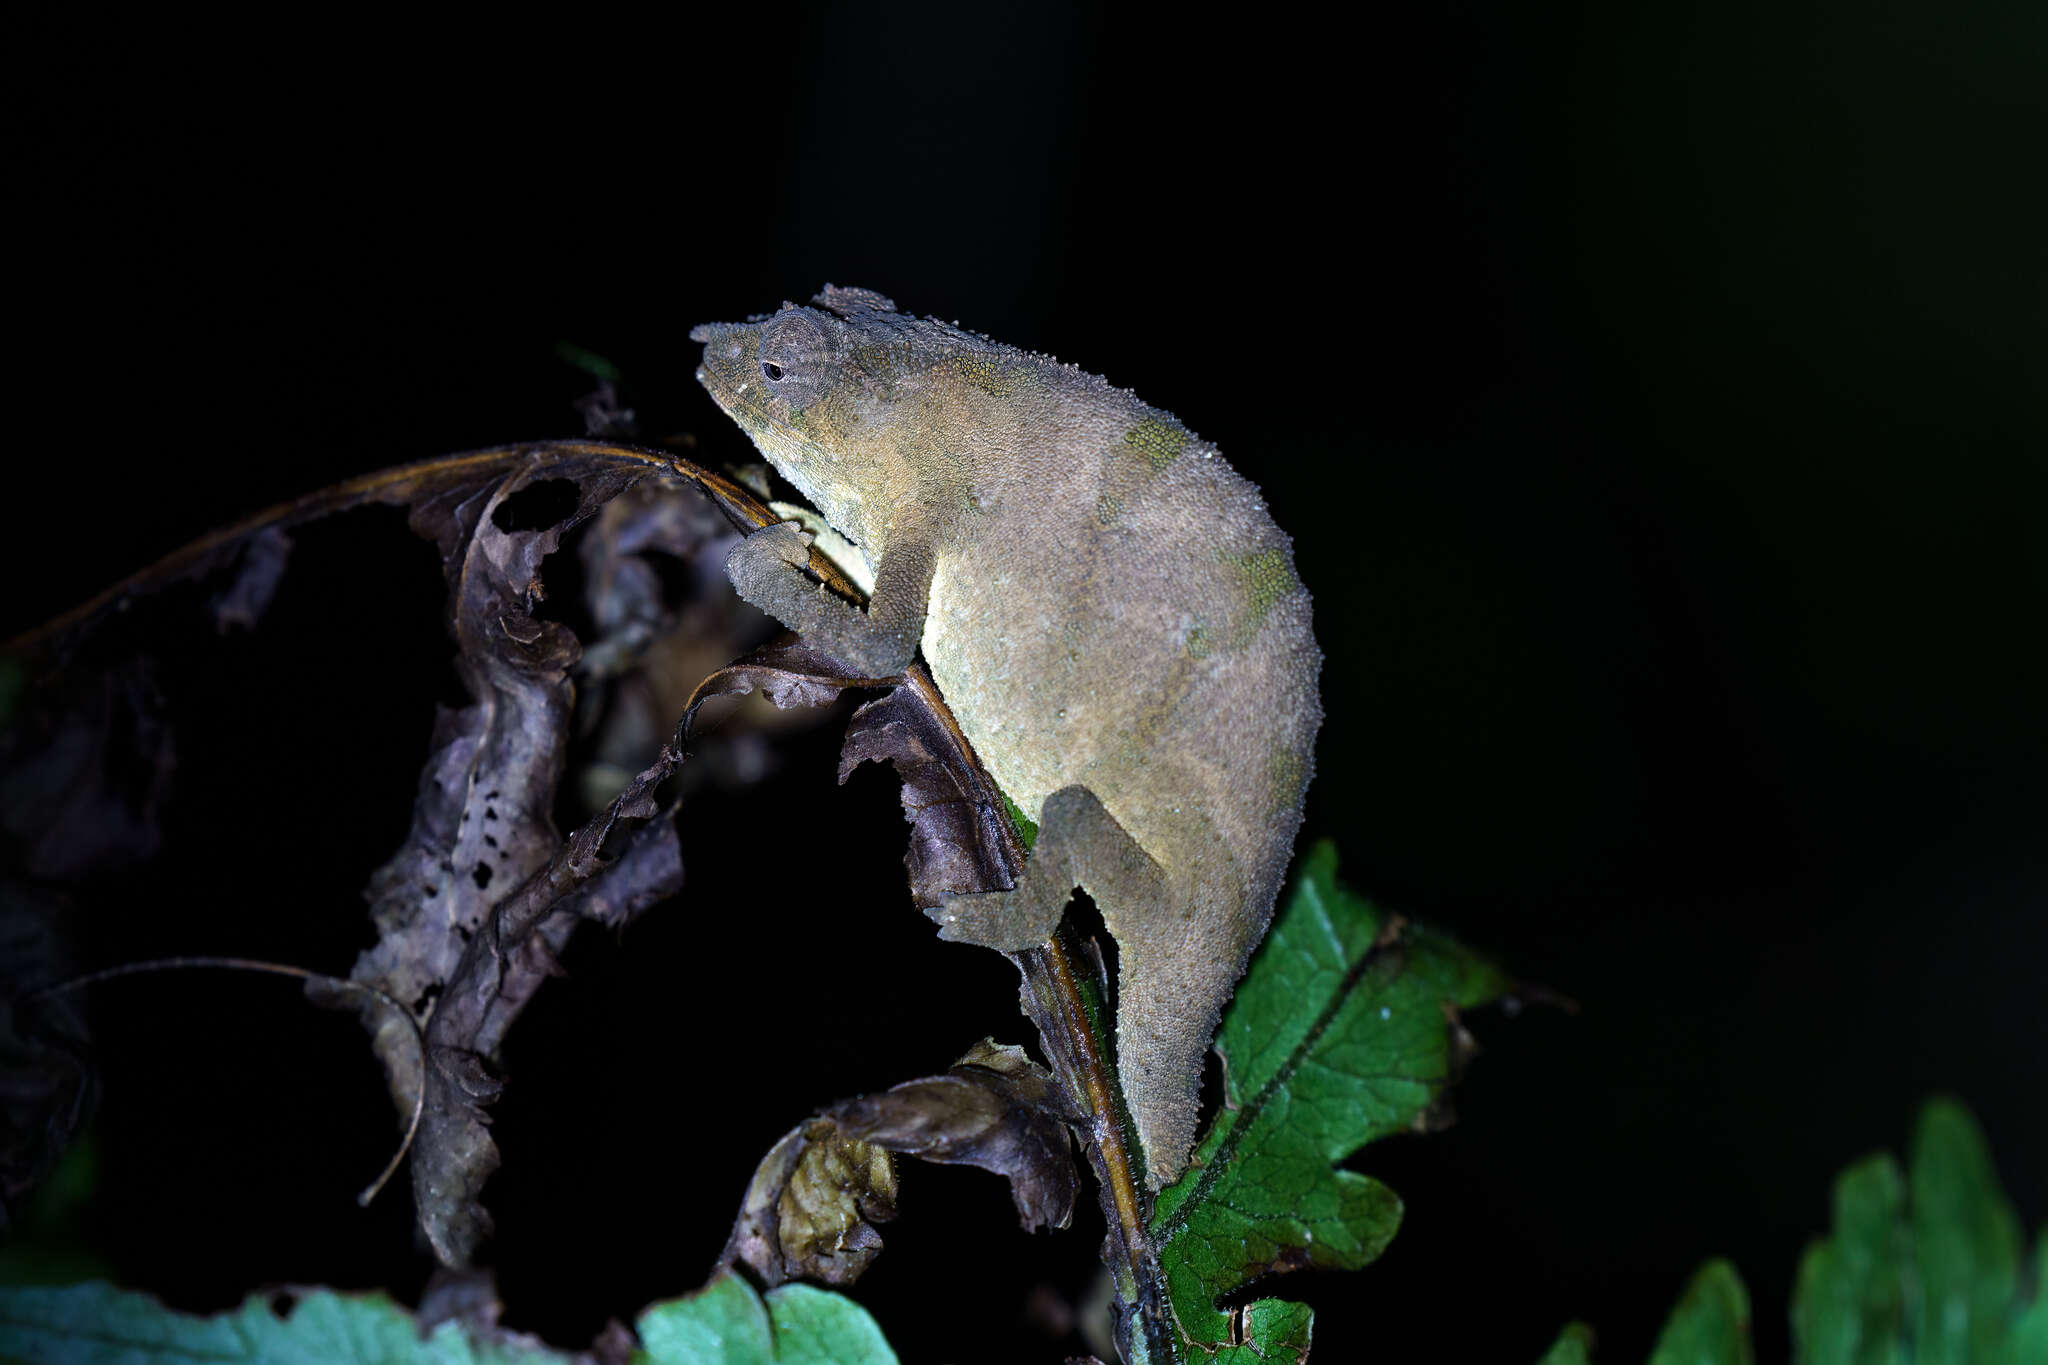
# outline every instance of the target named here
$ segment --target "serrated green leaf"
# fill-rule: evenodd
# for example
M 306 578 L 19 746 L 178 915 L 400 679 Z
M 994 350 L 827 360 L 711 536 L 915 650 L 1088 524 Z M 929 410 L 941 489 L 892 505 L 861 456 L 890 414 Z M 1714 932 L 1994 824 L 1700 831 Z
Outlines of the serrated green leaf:
M 1753 1358 L 1749 1337 L 1750 1308 L 1747 1292 L 1732 1264 L 1718 1259 L 1707 1262 L 1697 1271 L 1665 1327 L 1649 1359 L 1649 1365 L 1749 1365 Z
M 1582 1322 L 1572 1322 L 1564 1328 L 1557 1339 L 1540 1359 L 1537 1365 L 1590 1365 L 1594 1334 L 1590 1326 Z
M 565 1365 L 564 1354 L 518 1343 L 477 1340 L 455 1323 L 444 1323 L 422 1341 L 412 1316 L 382 1295 L 314 1291 L 299 1296 L 283 1317 L 273 1311 L 266 1296 L 252 1295 L 240 1308 L 209 1317 L 172 1311 L 150 1296 L 96 1282 L 62 1287 L 25 1287 L 0 1290 L 0 1359 L 32 1365 L 186 1365 L 259 1362 L 263 1365 L 335 1365 L 339 1362 L 372 1362 L 387 1365 Z
M 413 1316 L 381 1294 L 303 1293 L 281 1317 L 266 1296 L 253 1295 L 238 1309 L 208 1317 L 173 1311 L 148 1295 L 92 1283 L 72 1286 L 0 1288 L 0 1360 L 12 1365 L 220 1365 L 226 1362 L 296 1365 L 569 1365 L 569 1354 L 517 1339 L 485 1339 L 450 1322 L 421 1339 Z M 633 1357 L 644 1365 L 896 1365 L 896 1358 L 871 1317 L 852 1300 L 812 1286 L 788 1284 L 763 1297 L 735 1276 L 725 1275 L 696 1294 L 648 1308 L 638 1324 L 643 1346 Z
M 1842 1172 L 1835 1184 L 1833 1235 L 1810 1246 L 1800 1265 L 1792 1310 L 1795 1358 L 1808 1365 L 1902 1365 L 1906 1360 L 1907 1267 L 1911 1250 L 1905 1222 L 1905 1182 L 1895 1160 L 1887 1153 L 1861 1161 Z
M 762 1296 L 740 1278 L 726 1273 L 695 1294 L 648 1308 L 637 1324 L 643 1347 L 633 1358 L 637 1365 L 897 1365 L 897 1359 L 870 1315 L 855 1302 L 833 1292 L 802 1284 L 784 1285 Z
M 1205 1365 L 1301 1365 L 1309 1359 L 1313 1313 L 1308 1305 L 1272 1299 L 1262 1299 L 1245 1306 L 1242 1322 L 1244 1341 L 1240 1345 L 1222 1347 L 1212 1355 L 1193 1357 Z
M 2001 1365 L 2020 1365 L 2048 1360 L 2048 1226 L 2037 1235 L 2034 1253 L 2034 1279 L 2025 1309 L 2015 1321 Z
M 1953 1099 L 1935 1099 L 1922 1107 L 1911 1155 L 1911 1223 L 1920 1300 L 1912 1359 L 1919 1365 L 1971 1365 L 1995 1359 L 2008 1334 L 2016 1294 L 2021 1242 L 2018 1222 L 2001 1189 L 1981 1132 L 1967 1110 Z
M 1402 1204 L 1385 1184 L 1335 1165 L 1372 1140 L 1421 1125 L 1451 1078 L 1455 1061 L 1449 1009 L 1474 1006 L 1504 994 L 1510 982 L 1499 970 L 1442 935 L 1404 924 L 1335 883 L 1336 850 L 1327 841 L 1310 850 L 1289 898 L 1224 1016 L 1217 1043 L 1225 1059 L 1225 1106 L 1197 1147 L 1187 1175 L 1159 1195 L 1152 1224 L 1175 1313 L 1192 1341 L 1227 1342 L 1230 1323 L 1215 1301 L 1266 1272 L 1301 1267 L 1356 1269 L 1378 1256 L 1399 1226 Z

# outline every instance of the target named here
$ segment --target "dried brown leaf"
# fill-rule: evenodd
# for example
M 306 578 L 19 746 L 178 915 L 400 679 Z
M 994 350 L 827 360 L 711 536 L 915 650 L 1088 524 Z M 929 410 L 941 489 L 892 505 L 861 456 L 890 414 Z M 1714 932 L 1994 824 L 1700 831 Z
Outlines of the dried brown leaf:
M 381 988 L 424 1015 L 493 906 L 544 864 L 559 840 L 550 815 L 567 737 L 572 695 L 567 669 L 579 657 L 576 639 L 564 626 L 534 619 L 540 560 L 557 546 L 563 531 L 634 479 L 637 471 L 602 465 L 587 470 L 570 518 L 538 529 L 506 531 L 493 514 L 541 478 L 561 477 L 558 465 L 528 464 L 479 486 L 459 485 L 438 490 L 414 506 L 411 525 L 439 546 L 450 587 L 450 628 L 458 646 L 457 670 L 473 701 L 465 708 L 440 710 L 416 798 L 412 826 L 404 846 L 371 878 L 368 893 L 379 942 L 359 958 L 351 978 Z M 397 1020 L 365 1012 L 400 1111 L 409 1110 L 420 1081 L 412 1051 Z
M 879 1252 L 883 1243 L 873 1224 L 895 1218 L 896 1179 L 890 1155 L 883 1148 L 850 1139 L 829 1119 L 813 1117 L 781 1138 L 757 1167 L 719 1265 L 722 1270 L 738 1262 L 748 1265 L 770 1286 L 801 1277 L 835 1285 L 853 1283 Z
M 731 524 L 715 507 L 694 492 L 643 482 L 625 491 L 602 507 L 578 551 L 584 573 L 584 599 L 598 632 L 588 644 L 578 674 L 586 680 L 612 677 L 633 667 L 652 641 L 666 629 L 675 614 L 661 575 L 647 557 L 651 550 L 694 565 L 701 557 L 706 566 L 698 576 L 708 595 L 728 602 L 731 598 L 720 567 Z
M 497 1159 L 483 1115 L 501 1087 L 491 1063 L 507 1027 L 547 974 L 579 917 L 619 925 L 678 886 L 682 870 L 668 810 L 657 810 L 652 788 L 675 771 L 681 753 L 669 747 L 565 844 L 549 822 L 571 720 L 569 675 L 581 648 L 568 629 L 536 617 L 540 565 L 566 530 L 650 474 L 695 485 L 730 526 L 749 530 L 777 519 L 735 485 L 669 453 L 598 441 L 556 441 L 470 452 L 367 475 L 272 508 L 185 546 L 68 614 L 8 643 L 10 664 L 27 683 L 24 709 L 54 718 L 46 726 L 11 726 L 8 774 L 33 790 L 12 809 L 26 820 L 15 847 L 38 851 L 37 876 L 57 880 L 154 851 L 155 808 L 170 767 L 168 741 L 138 661 L 106 670 L 88 647 L 135 603 L 176 584 L 229 575 L 209 603 L 216 627 L 254 624 L 288 562 L 290 527 L 369 502 L 410 506 L 413 525 L 441 549 L 458 667 L 472 703 L 440 715 L 407 842 L 374 879 L 370 893 L 381 942 L 358 961 L 355 976 L 430 1014 L 424 1075 L 409 1025 L 386 1012 L 367 1018 L 401 1116 L 421 1097 L 425 1108 L 412 1172 L 424 1231 L 444 1263 L 461 1265 L 489 1225 L 474 1197 Z M 123 740 L 122 771 L 151 777 L 139 789 L 113 788 L 104 779 L 114 734 Z M 627 516 L 625 534 L 671 549 L 678 540 Z M 630 627 L 646 601 L 614 600 Z M 95 843 L 41 835 L 93 830 Z
M 1028 1231 L 1068 1226 L 1078 1186 L 1068 1122 L 1072 1116 L 1050 1073 L 1027 1057 L 1021 1048 L 984 1039 L 943 1074 L 901 1084 L 879 1094 L 859 1097 L 834 1106 L 825 1113 L 849 1136 L 935 1163 L 972 1165 L 1008 1178 L 1021 1225 Z

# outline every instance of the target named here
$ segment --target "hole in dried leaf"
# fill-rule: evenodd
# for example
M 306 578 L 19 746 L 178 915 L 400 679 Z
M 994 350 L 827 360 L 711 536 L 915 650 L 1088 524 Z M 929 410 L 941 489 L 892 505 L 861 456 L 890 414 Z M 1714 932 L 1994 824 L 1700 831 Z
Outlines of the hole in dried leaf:
M 507 497 L 493 510 L 492 520 L 497 529 L 506 533 L 540 531 L 558 525 L 574 514 L 581 503 L 581 490 L 575 481 L 566 479 L 549 479 L 534 482 Z

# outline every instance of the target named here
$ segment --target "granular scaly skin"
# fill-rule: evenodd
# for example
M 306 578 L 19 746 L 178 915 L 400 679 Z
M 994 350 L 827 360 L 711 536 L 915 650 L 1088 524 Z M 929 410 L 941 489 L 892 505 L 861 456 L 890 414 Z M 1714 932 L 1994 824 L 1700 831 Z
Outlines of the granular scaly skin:
M 727 565 L 741 595 L 873 677 L 899 673 L 921 646 L 935 680 L 995 781 L 1042 828 L 1017 889 L 927 908 L 947 936 L 1013 952 L 1046 940 L 1076 885 L 1093 896 L 1119 949 L 1118 1064 L 1155 1187 L 1179 1175 L 1193 1141 L 1200 1070 L 1222 1007 L 1267 924 L 1298 827 L 1320 713 L 1309 598 L 1294 573 L 1290 540 L 1270 520 L 1255 488 L 1174 418 L 1095 376 L 936 321 L 907 316 L 870 291 L 828 287 L 806 308 L 794 305 L 744 324 L 704 324 L 691 334 L 706 346 L 698 378 L 769 459 L 867 559 L 877 578 L 867 613 L 856 611 L 802 575 L 806 543 L 790 523 L 752 534 Z

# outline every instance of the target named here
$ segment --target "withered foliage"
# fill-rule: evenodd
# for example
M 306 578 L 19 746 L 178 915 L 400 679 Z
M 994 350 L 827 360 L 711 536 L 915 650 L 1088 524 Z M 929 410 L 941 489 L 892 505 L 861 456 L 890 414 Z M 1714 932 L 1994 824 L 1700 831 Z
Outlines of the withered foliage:
M 1067 1120 L 1073 1117 L 1048 1070 L 1031 1060 L 1022 1048 L 983 1039 L 943 1074 L 900 1084 L 884 1092 L 843 1101 L 825 1114 L 845 1133 L 858 1140 L 938 1163 L 972 1165 L 1008 1179 L 1021 1226 L 1028 1231 L 1066 1227 L 1070 1221 L 1078 1183 Z
M 781 708 L 820 706 L 851 688 L 881 691 L 853 713 L 839 778 L 866 761 L 893 763 L 903 781 L 911 891 L 918 902 L 1010 885 L 1023 856 L 998 796 L 921 668 L 896 679 L 862 678 L 787 635 L 728 664 L 741 644 L 721 567 L 730 536 L 777 519 L 739 487 L 668 453 L 597 441 L 563 441 L 478 452 L 371 475 L 275 509 L 202 540 L 10 647 L 29 689 L 6 735 L 10 789 L 36 793 L 0 809 L 42 883 L 156 847 L 156 808 L 173 772 L 170 743 L 140 662 L 103 664 L 92 642 L 106 620 L 172 583 L 222 582 L 209 607 L 218 628 L 254 626 L 288 564 L 292 526 L 367 502 L 405 505 L 412 528 L 437 546 L 446 582 L 446 620 L 467 702 L 438 713 L 405 842 L 373 876 L 367 892 L 379 942 L 358 959 L 351 978 L 410 1007 L 426 1039 L 387 1009 L 359 1005 L 400 1115 L 424 1109 L 409 1168 L 420 1229 L 444 1266 L 465 1267 L 492 1225 L 479 1197 L 499 1159 L 487 1112 L 502 1091 L 499 1050 L 581 921 L 619 928 L 679 891 L 684 874 L 673 821 L 704 765 L 687 765 L 692 720 L 710 697 L 759 691 Z M 826 1108 L 781 1141 L 755 1174 L 726 1254 L 771 1279 L 852 1280 L 881 1247 L 874 1226 L 896 1210 L 892 1151 L 1003 1174 L 1026 1228 L 1066 1226 L 1077 1189 L 1069 1126 L 1084 1119 L 1068 1058 L 1050 1073 L 1014 1049 L 983 1043 L 947 1072 Z M 35 1048 L 1 1037 L 13 1067 L 0 1169 L 9 1197 L 28 1186 L 71 1132 L 85 1096 L 84 1034 L 57 997 L 35 1005 Z M 542 613 L 544 563 L 572 528 L 596 518 L 581 547 L 591 640 Z M 571 739 L 582 733 L 597 753 L 572 794 L 591 816 L 564 838 L 554 824 Z M 10 999 L 64 975 L 63 962 L 0 962 Z M 837 592 L 856 594 L 827 559 L 814 556 L 813 571 Z M 686 699 L 672 681 L 694 663 L 710 674 Z
M 1007 1177 L 1022 1226 L 1028 1231 L 1068 1226 L 1078 1187 L 1066 1106 L 1049 1073 L 1017 1048 L 983 1039 L 944 1074 L 906 1082 L 881 1093 L 844 1101 L 799 1125 L 779 1140 L 755 1171 L 718 1268 L 745 1263 L 769 1285 L 800 1278 L 841 1285 L 857 1278 L 883 1244 L 875 1225 L 895 1217 L 897 1188 L 889 1153 L 904 1153 L 937 1163 L 972 1165 Z

